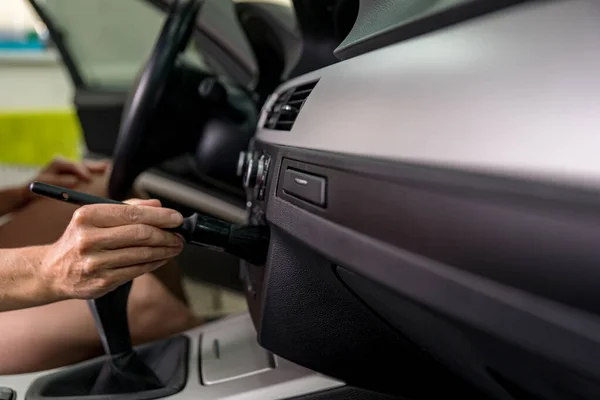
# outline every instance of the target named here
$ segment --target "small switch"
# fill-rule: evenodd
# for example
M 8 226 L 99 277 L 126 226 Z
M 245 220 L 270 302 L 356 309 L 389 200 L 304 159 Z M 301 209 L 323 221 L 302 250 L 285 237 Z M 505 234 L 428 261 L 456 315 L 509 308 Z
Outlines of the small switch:
M 14 400 L 16 399 L 16 395 L 15 391 L 9 388 L 5 387 L 0 387 L 0 400 Z
M 325 178 L 301 172 L 291 169 L 286 169 L 283 182 L 283 190 L 288 194 L 299 198 L 319 206 L 325 206 L 326 198 L 326 180 Z

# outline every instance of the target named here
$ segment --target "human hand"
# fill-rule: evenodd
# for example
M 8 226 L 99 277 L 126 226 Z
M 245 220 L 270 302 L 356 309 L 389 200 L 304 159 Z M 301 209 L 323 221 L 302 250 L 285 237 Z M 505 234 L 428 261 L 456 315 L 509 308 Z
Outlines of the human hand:
M 41 182 L 69 188 L 76 186 L 79 182 L 90 182 L 94 174 L 102 174 L 108 169 L 109 163 L 106 161 L 87 161 L 82 163 L 74 162 L 60 158 L 56 158 L 41 170 L 35 180 Z
M 108 171 L 110 163 L 107 161 L 88 161 L 81 163 L 74 162 L 60 158 L 56 158 L 41 170 L 37 176 L 32 180 L 68 188 L 72 188 L 82 183 L 87 183 L 91 182 L 94 174 L 103 174 Z M 16 193 L 18 193 L 18 202 L 16 208 L 22 207 L 27 204 L 36 197 L 29 189 L 29 182 L 27 184 L 17 188 Z
M 75 212 L 69 225 L 60 239 L 52 245 L 48 246 L 41 262 L 40 276 L 57 299 L 90 299 L 97 298 L 109 292 L 141 275 L 159 268 L 181 252 L 183 245 L 183 238 L 160 228 L 173 228 L 179 226 L 183 219 L 180 213 L 170 209 L 160 207 L 160 202 L 156 200 L 134 200 L 126 202 L 133 205 L 100 204 L 83 206 Z

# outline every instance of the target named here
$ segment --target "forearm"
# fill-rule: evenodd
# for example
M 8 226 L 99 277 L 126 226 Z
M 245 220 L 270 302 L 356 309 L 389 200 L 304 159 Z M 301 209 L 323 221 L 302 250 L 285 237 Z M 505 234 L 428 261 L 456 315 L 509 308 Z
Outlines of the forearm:
M 45 254 L 47 246 L 30 247 L 13 249 L 0 249 L 0 312 L 27 308 L 52 303 L 56 301 L 62 300 L 56 293 L 49 283 L 44 281 L 40 273 L 40 267 Z
M 24 187 L 18 187 L 0 190 L 0 216 L 10 213 L 17 210 L 26 204 L 29 200 L 28 192 L 27 187 L 23 186 Z

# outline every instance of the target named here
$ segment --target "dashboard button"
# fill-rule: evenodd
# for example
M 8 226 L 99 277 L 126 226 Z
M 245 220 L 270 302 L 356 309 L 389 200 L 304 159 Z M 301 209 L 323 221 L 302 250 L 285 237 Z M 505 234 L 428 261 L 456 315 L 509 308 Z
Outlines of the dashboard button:
M 287 169 L 284 174 L 283 187 L 284 192 L 288 194 L 319 206 L 325 206 L 326 200 L 326 178 L 305 173 L 291 169 Z

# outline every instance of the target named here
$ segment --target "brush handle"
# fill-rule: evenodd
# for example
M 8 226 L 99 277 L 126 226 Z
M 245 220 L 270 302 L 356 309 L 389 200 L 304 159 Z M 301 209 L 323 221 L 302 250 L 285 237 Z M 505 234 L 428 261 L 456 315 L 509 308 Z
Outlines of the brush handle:
M 92 204 L 125 204 L 121 202 L 84 193 L 49 184 L 47 184 L 40 182 L 34 182 L 30 184 L 30 191 L 35 194 L 58 200 L 72 204 L 80 205 L 80 206 Z
M 92 195 L 77 191 L 53 185 L 40 182 L 34 182 L 30 184 L 30 191 L 35 194 L 64 202 L 81 206 L 95 204 L 107 204 L 128 205 L 125 203 L 110 199 Z M 180 234 L 187 240 L 195 222 L 189 220 L 192 217 L 184 218 L 183 223 L 178 227 L 165 230 Z
M 219 251 L 223 251 L 227 244 L 231 229 L 232 224 L 212 217 L 195 213 L 190 217 L 191 228 L 189 231 L 189 235 L 186 239 L 189 243 L 213 249 Z

